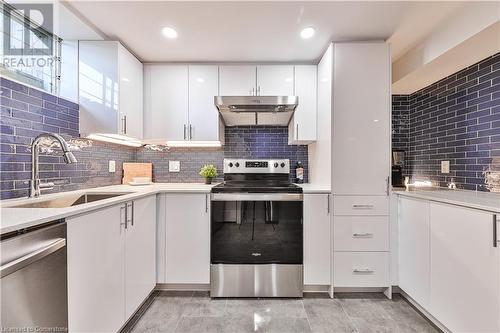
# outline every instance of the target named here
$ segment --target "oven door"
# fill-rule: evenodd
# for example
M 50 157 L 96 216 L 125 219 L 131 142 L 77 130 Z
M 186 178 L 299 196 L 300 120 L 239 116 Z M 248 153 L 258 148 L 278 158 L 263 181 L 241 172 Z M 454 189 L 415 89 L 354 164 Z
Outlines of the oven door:
M 302 211 L 303 207 L 302 194 L 229 194 L 218 193 L 212 194 L 211 239 L 211 264 L 303 264 L 303 226 Z

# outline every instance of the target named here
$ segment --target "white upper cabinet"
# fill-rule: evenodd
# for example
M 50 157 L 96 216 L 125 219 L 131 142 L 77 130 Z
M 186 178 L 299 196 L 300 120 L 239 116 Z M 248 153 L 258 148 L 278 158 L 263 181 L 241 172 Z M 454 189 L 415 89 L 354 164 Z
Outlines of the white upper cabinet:
M 431 294 L 429 312 L 450 330 L 454 332 L 500 332 L 500 248 L 494 246 L 494 215 L 491 213 L 442 204 L 430 203 L 430 228 Z
M 182 65 L 151 65 L 145 67 L 145 106 L 144 125 L 145 139 L 162 140 L 182 140 L 187 139 L 188 135 L 188 66 Z
M 332 144 L 332 187 L 337 194 L 388 195 L 390 166 L 391 106 L 390 86 L 391 82 L 390 53 L 389 46 L 385 43 L 374 43 L 344 43 L 334 44 L 333 120 L 332 131 L 333 135 Z
M 142 139 L 143 129 L 143 75 L 142 64 L 117 41 L 79 41 L 79 93 L 80 115 L 80 132 L 84 135 L 97 133 L 101 134 L 124 135 L 136 139 Z
M 120 91 L 119 96 L 119 110 L 123 134 L 134 138 L 143 139 L 143 64 L 119 43 L 118 53 L 119 61 L 119 87 Z
M 220 136 L 219 115 L 214 103 L 214 96 L 218 96 L 218 66 L 209 65 L 205 66 L 201 65 L 189 65 L 189 139 L 197 141 L 210 141 L 219 140 Z
M 232 65 L 228 66 L 219 66 L 219 94 L 222 96 L 245 96 L 256 95 L 256 66 L 242 65 Z
M 214 103 L 214 96 L 218 95 L 218 66 L 186 65 L 147 65 L 145 69 L 145 101 L 144 130 L 146 139 L 152 141 L 223 141 L 224 132 L 219 119 L 219 115 Z
M 294 93 L 298 98 L 298 105 L 294 113 L 294 115 L 289 125 L 289 144 L 307 144 L 315 141 L 317 136 L 317 65 L 297 65 L 294 70 L 295 79 L 294 80 Z
M 261 96 L 290 96 L 294 95 L 294 66 L 290 65 L 262 65 L 257 67 L 257 80 L 256 95 Z
M 399 287 L 422 306 L 428 310 L 430 294 L 430 241 L 429 230 L 430 224 L 429 209 L 429 202 L 405 198 L 399 198 Z

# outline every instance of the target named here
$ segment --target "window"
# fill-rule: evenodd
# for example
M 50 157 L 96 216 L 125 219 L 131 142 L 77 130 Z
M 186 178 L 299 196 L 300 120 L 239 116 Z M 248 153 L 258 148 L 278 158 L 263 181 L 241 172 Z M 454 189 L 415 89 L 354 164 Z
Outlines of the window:
M 62 40 L 51 32 L 53 19 L 53 13 L 52 4 L 15 4 L 16 8 L 2 1 L 1 5 L 0 25 L 2 32 L 0 39 L 0 52 L 1 57 L 0 70 L 1 75 L 41 89 L 53 94 L 58 94 L 61 61 L 60 57 Z

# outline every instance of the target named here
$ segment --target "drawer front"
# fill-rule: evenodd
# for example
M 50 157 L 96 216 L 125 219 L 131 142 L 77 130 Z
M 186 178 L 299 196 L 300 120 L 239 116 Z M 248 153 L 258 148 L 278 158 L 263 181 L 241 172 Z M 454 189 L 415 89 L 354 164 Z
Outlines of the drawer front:
M 334 251 L 389 251 L 389 218 L 386 216 L 334 216 Z
M 334 211 L 334 215 L 354 216 L 385 215 L 389 215 L 389 201 L 387 196 L 334 196 L 334 201 L 333 205 Z
M 387 287 L 389 284 L 389 252 L 334 252 L 334 287 Z

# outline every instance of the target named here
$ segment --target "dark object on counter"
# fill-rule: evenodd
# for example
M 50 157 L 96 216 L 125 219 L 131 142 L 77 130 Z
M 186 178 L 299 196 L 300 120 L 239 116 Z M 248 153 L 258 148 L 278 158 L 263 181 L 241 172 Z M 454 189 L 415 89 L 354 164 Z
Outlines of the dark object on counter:
M 300 184 L 304 182 L 304 169 L 302 165 L 301 161 L 298 161 L 295 167 L 296 172 L 296 176 L 295 181 L 296 183 L 300 183 Z
M 405 187 L 404 182 L 404 178 L 403 173 L 402 166 L 394 165 L 392 165 L 392 186 L 395 187 Z
M 205 184 L 211 184 L 212 182 L 212 178 L 210 177 L 206 177 L 205 180 Z

